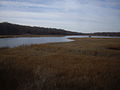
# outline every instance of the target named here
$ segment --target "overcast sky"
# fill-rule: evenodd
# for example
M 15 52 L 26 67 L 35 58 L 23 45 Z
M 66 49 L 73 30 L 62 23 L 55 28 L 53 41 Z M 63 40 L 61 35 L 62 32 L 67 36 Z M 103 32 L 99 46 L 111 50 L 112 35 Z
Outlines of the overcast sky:
M 120 0 L 0 0 L 0 22 L 7 22 L 25 25 L 37 26 L 48 27 L 59 28 L 73 31 L 82 32 L 120 32 Z

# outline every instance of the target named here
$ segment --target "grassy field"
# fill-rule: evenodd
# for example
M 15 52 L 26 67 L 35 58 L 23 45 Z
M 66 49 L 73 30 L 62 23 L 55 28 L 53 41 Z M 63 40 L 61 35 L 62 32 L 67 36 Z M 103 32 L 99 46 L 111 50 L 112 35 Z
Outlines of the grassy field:
M 75 41 L 71 42 L 44 44 L 39 45 L 23 46 L 18 47 L 14 48 L 0 48 L 0 90 L 120 90 L 120 40 L 119 38 L 115 39 L 108 39 L 100 38 L 102 39 L 94 38 L 76 38 Z

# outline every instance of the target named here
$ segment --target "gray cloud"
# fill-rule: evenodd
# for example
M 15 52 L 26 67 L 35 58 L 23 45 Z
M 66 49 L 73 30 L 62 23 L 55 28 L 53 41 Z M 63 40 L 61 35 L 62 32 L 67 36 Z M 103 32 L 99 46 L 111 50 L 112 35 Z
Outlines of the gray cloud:
M 120 1 L 118 0 L 76 0 L 51 0 L 51 2 L 48 1 L 50 0 L 45 0 L 46 2 L 43 1 L 43 3 L 37 3 L 36 4 L 37 0 L 26 0 L 26 2 L 20 2 L 19 0 L 13 1 L 0 0 L 0 21 L 6 21 L 21 24 L 32 25 L 41 26 L 54 27 L 68 29 L 73 31 L 84 32 L 109 31 L 120 31 Z M 36 9 L 42 10 L 42 12 L 38 11 L 33 11 Z M 25 10 L 27 11 L 24 11 L 24 7 L 29 7 Z M 5 8 L 6 10 L 2 9 Z M 29 11 L 30 10 L 32 11 Z

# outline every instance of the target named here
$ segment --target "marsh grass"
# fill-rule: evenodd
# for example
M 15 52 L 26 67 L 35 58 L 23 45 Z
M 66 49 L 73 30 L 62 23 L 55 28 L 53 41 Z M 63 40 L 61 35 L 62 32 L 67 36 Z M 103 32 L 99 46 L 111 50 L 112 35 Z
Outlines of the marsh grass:
M 87 38 L 79 38 L 81 39 L 76 38 L 75 41 L 71 42 L 44 44 L 38 45 L 22 46 L 14 48 L 0 48 L 0 90 L 53 90 L 119 90 L 120 88 L 119 84 L 120 82 L 120 49 L 119 51 L 120 45 L 120 39 L 107 39 L 101 38 L 103 39 Z M 112 49 L 115 48 L 117 49 Z

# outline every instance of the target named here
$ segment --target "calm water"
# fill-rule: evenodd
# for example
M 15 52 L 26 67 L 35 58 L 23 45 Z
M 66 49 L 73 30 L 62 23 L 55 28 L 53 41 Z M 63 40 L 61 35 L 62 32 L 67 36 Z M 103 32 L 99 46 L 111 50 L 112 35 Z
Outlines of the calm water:
M 87 37 L 89 36 L 66 36 L 64 37 L 26 37 L 12 38 L 0 38 L 0 47 L 15 47 L 23 45 L 39 44 L 47 43 L 62 42 L 69 42 L 74 40 L 68 39 L 69 38 L 79 38 L 77 37 L 82 38 Z M 102 38 L 111 38 L 111 37 L 103 36 L 93 36 L 91 37 Z M 113 38 L 119 38 L 117 37 L 112 37 Z

